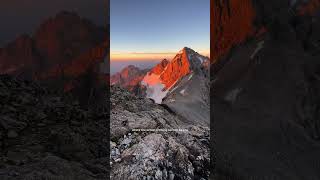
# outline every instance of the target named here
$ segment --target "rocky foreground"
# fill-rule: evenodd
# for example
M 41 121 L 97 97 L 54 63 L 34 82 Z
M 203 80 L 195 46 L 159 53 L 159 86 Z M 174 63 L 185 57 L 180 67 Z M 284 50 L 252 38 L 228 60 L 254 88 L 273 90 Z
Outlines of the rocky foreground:
M 209 173 L 209 128 L 184 125 L 177 116 L 165 108 L 146 99 L 133 96 L 128 91 L 115 87 L 111 87 L 111 143 L 108 137 L 109 127 L 108 113 L 86 110 L 82 109 L 79 105 L 65 94 L 60 95 L 56 92 L 52 92 L 33 82 L 21 80 L 5 75 L 0 75 L 0 84 L 0 179 L 10 180 L 23 179 L 108 179 L 110 172 L 113 179 L 208 179 Z M 147 129 L 184 129 L 189 131 L 165 132 L 133 132 L 132 129 Z M 107 171 L 111 164 L 111 171 Z
M 209 145 L 209 127 L 204 127 L 187 125 L 182 123 L 178 116 L 169 111 L 164 107 L 154 103 L 150 100 L 136 97 L 125 90 L 118 87 L 111 87 L 111 121 L 110 125 L 111 133 L 111 179 L 154 179 L 158 180 L 175 179 L 209 179 L 209 173 L 210 154 Z M 131 131 L 135 129 L 156 129 L 159 131 Z M 166 132 L 163 130 L 172 130 L 174 129 L 182 129 L 179 131 Z
M 0 82 L 0 170 L 0 179 L 4 180 L 31 179 L 81 179 L 85 180 L 92 179 L 106 179 L 108 174 L 109 157 L 108 125 L 107 113 L 99 113 L 81 109 L 78 103 L 67 99 L 66 97 L 60 96 L 34 83 L 13 78 L 5 75 L 0 75 Z

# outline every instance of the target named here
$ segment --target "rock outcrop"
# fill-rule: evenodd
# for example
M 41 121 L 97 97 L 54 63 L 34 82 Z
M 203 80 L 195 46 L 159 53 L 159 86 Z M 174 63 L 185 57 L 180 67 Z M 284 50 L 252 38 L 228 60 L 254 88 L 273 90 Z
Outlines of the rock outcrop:
M 209 127 L 189 125 L 183 122 L 180 118 L 163 107 L 145 98 L 139 98 L 135 96 L 128 91 L 121 88 L 112 86 L 111 89 L 111 140 L 110 144 L 111 152 L 111 179 L 157 179 L 161 180 L 170 179 L 209 179 L 209 173 L 210 152 L 209 147 Z

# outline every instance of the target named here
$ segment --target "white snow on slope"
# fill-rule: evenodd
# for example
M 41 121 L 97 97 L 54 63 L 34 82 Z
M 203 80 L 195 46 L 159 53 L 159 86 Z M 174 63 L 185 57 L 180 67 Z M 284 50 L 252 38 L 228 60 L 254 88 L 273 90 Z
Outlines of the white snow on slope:
M 205 58 L 200 55 L 197 56 L 201 63 L 201 64 L 207 59 Z
M 161 75 L 157 75 L 152 73 L 148 73 L 141 82 L 141 85 L 146 86 L 147 90 L 146 91 L 146 97 L 154 100 L 156 102 L 154 103 L 160 104 L 162 103 L 162 99 L 171 91 L 172 87 L 174 87 L 179 80 L 178 78 L 170 87 L 165 90 L 165 83 L 164 85 L 160 78 Z M 179 86 L 177 86 L 173 89 L 175 89 Z
M 250 58 L 253 59 L 256 55 L 264 46 L 264 41 L 262 41 L 258 43 L 257 47 L 251 55 Z
M 184 89 L 180 91 L 180 94 L 185 95 L 185 89 Z
M 160 84 L 157 84 L 153 86 L 148 88 L 146 92 L 147 93 L 147 97 L 154 100 L 156 102 L 154 103 L 160 104 L 162 103 L 162 99 L 167 96 L 168 90 L 164 91 L 162 90 L 166 87 L 164 85 L 159 83 Z
M 162 99 L 167 95 L 168 91 L 169 90 L 163 90 L 165 89 L 165 85 L 161 82 L 160 77 L 160 75 L 156 75 L 152 73 L 150 74 L 148 73 L 141 82 L 141 84 L 147 87 L 146 94 L 147 94 L 146 97 L 154 100 L 156 102 L 154 103 L 160 104 L 162 103 Z
M 191 56 L 193 55 L 189 54 L 188 55 L 188 60 L 190 61 L 191 60 Z

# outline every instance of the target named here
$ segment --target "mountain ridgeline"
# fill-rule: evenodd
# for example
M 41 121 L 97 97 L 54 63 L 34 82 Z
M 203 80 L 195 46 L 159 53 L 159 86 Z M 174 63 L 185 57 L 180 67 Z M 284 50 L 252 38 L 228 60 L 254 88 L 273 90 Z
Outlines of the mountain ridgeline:
M 183 117 L 187 121 L 193 123 L 198 123 L 209 126 L 209 101 L 208 103 L 209 95 L 209 66 L 210 62 L 209 58 L 202 55 L 189 48 L 185 47 L 171 60 L 164 59 L 158 64 L 150 70 L 142 70 L 132 65 L 125 68 L 120 72 L 112 76 L 111 77 L 111 84 L 120 86 L 129 90 L 138 96 L 146 97 L 153 100 L 155 103 L 164 105 Z

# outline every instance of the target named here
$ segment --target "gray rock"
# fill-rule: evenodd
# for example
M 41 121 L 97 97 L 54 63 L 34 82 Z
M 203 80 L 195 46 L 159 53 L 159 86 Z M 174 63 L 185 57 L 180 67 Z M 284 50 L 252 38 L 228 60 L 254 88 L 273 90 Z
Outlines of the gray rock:
M 18 133 L 13 130 L 9 130 L 7 134 L 8 138 L 14 138 L 18 137 Z

